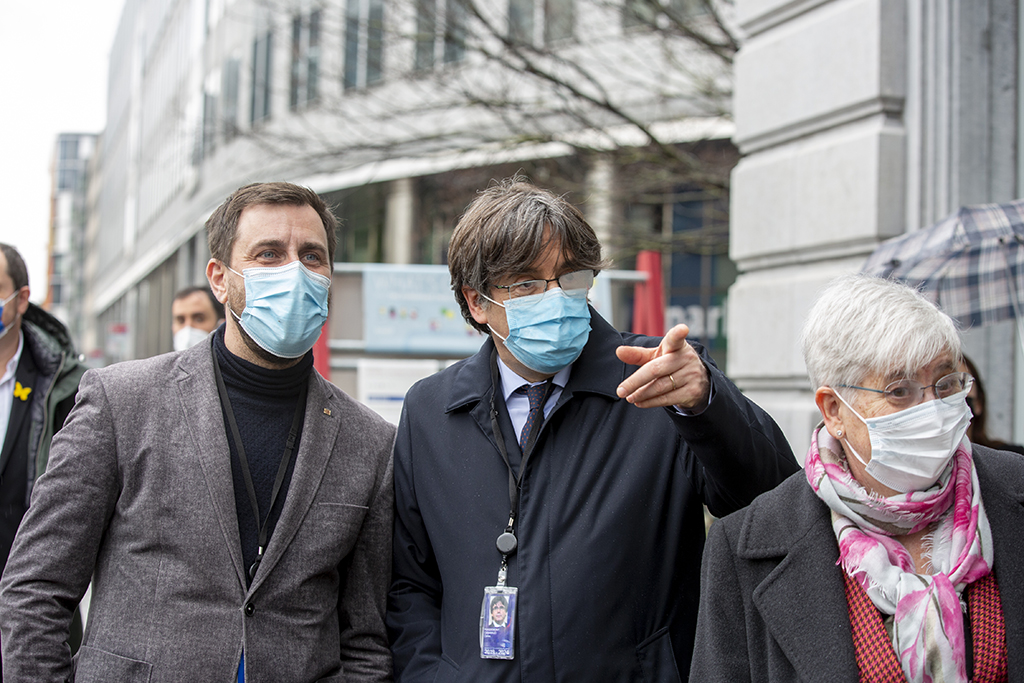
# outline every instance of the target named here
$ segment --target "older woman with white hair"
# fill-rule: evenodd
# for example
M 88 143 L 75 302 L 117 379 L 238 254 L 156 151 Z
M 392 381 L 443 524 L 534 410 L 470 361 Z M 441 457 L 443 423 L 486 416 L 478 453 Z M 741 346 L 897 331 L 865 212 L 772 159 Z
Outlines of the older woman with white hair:
M 803 332 L 804 357 L 823 421 L 814 430 L 802 473 L 798 473 L 745 508 L 713 524 L 704 554 L 701 601 L 690 681 L 909 681 L 913 682 L 1024 681 L 1024 462 L 1019 455 L 972 445 L 964 436 L 971 417 L 965 398 L 973 379 L 957 369 L 963 352 L 955 323 L 916 291 L 900 283 L 863 276 L 847 276 L 830 283 L 813 306 Z

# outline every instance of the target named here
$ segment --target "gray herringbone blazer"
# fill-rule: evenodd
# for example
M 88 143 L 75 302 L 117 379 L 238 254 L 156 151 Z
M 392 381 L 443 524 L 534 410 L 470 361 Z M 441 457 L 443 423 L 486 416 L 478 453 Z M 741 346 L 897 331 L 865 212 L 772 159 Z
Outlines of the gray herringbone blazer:
M 251 587 L 246 590 L 228 445 L 213 373 L 211 346 L 202 343 L 185 352 L 88 371 L 82 381 L 77 404 L 52 446 L 49 469 L 39 480 L 0 585 L 0 636 L 7 683 L 54 681 L 234 681 L 243 647 L 249 683 L 390 680 L 391 666 L 383 620 L 390 570 L 393 491 L 390 455 L 395 429 L 314 372 L 310 380 L 304 426 L 290 487 L 280 517 Z M 92 578 L 93 594 L 84 644 L 74 663 L 64 642 L 73 610 Z

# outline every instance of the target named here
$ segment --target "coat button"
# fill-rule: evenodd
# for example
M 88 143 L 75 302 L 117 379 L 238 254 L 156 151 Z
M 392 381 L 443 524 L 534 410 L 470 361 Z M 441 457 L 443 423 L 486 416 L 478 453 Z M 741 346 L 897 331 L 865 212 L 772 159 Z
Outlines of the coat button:
M 244 611 L 245 615 L 250 616 L 254 615 L 255 609 L 255 605 L 251 602 L 244 605 Z

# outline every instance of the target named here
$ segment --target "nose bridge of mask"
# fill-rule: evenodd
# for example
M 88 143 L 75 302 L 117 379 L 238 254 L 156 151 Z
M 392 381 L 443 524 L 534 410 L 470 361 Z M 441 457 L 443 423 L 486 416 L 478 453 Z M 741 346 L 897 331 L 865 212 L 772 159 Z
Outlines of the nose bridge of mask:
M 511 334 L 514 329 L 526 327 L 528 322 L 535 323 L 540 321 L 530 319 L 531 312 L 543 311 L 543 321 L 551 325 L 570 313 L 570 299 L 559 286 L 541 293 L 509 300 L 505 302 L 506 317 Z
M 296 260 L 282 266 L 274 267 L 253 267 L 244 269 L 241 273 L 226 265 L 227 269 L 242 278 L 246 288 L 246 306 L 252 305 L 253 294 L 251 286 L 252 281 L 275 278 L 293 271 L 301 272 L 313 285 L 329 290 L 331 282 L 330 278 L 324 275 L 313 272 Z M 291 292 L 290 289 L 281 293 Z

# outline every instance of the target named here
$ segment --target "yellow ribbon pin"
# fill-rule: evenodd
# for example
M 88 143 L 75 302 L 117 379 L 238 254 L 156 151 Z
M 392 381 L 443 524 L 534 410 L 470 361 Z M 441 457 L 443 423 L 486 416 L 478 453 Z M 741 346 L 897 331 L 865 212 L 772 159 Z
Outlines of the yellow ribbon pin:
M 27 401 L 32 389 L 31 387 L 23 387 L 20 382 L 16 382 L 14 392 L 14 396 L 21 399 L 23 401 Z

